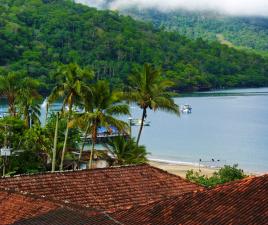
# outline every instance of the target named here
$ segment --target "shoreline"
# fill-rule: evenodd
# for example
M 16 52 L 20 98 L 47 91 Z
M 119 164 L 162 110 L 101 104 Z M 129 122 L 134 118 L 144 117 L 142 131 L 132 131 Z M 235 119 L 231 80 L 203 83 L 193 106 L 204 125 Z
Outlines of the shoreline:
M 208 176 L 209 177 L 213 175 L 213 173 L 218 171 L 221 167 L 215 167 L 207 166 L 200 164 L 200 167 L 198 163 L 184 162 L 168 160 L 160 159 L 156 159 L 150 158 L 148 163 L 152 166 L 163 170 L 175 175 L 185 178 L 188 170 L 193 170 L 194 172 L 198 172 L 202 175 Z M 255 172 L 245 170 L 244 173 L 250 176 L 258 176 L 266 174 L 268 173 L 263 172 Z
M 213 167 L 208 167 L 200 164 L 200 167 L 198 163 L 184 162 L 173 161 L 169 160 L 153 159 L 149 159 L 149 161 L 148 163 L 152 166 L 156 167 L 163 170 L 175 175 L 185 178 L 186 177 L 186 173 L 188 170 L 192 170 L 195 172 L 200 172 L 200 174 L 207 176 L 212 176 L 214 172 L 217 172 L 219 168 Z

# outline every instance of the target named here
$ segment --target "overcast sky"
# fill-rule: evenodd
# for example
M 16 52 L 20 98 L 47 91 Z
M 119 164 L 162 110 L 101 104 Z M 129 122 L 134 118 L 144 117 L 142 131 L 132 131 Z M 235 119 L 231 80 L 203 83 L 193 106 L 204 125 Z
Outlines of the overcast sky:
M 156 8 L 160 10 L 166 11 L 176 9 L 199 10 L 214 10 L 225 13 L 236 15 L 251 15 L 268 16 L 268 0 L 115 0 L 110 4 L 110 8 L 115 9 L 126 8 L 130 6 L 137 6 L 141 8 Z M 78 2 L 86 4 L 95 7 L 101 7 L 105 0 L 75 0 Z

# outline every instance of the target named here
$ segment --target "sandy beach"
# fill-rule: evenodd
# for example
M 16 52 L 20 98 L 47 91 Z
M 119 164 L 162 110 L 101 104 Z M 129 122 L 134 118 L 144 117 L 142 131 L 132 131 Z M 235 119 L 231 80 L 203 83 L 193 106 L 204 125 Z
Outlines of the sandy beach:
M 187 170 L 193 170 L 197 172 L 199 172 L 199 167 L 198 165 L 190 164 L 179 164 L 164 162 L 162 162 L 151 160 L 150 159 L 149 164 L 155 167 L 159 168 L 168 172 L 185 178 Z M 218 169 L 214 168 L 204 167 L 200 167 L 200 173 L 207 176 L 210 176 Z
M 201 174 L 209 177 L 213 175 L 214 172 L 218 171 L 219 168 L 215 168 L 204 166 L 201 165 L 199 169 L 199 164 L 183 163 L 177 163 L 169 162 L 154 160 L 150 159 L 149 162 L 149 164 L 155 167 L 159 168 L 168 172 L 185 178 L 186 174 L 186 173 L 188 170 L 192 170 L 200 173 Z M 268 172 L 259 172 L 245 171 L 246 174 L 250 176 L 260 176 L 265 174 Z

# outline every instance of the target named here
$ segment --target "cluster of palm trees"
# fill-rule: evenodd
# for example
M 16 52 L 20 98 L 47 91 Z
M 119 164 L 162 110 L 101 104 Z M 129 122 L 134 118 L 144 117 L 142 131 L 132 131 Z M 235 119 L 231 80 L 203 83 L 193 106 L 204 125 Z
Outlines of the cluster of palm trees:
M 54 142 L 52 162 L 52 171 L 55 171 L 56 155 L 58 131 L 58 123 L 59 117 L 63 117 L 67 119 L 67 123 L 64 135 L 64 141 L 62 149 L 59 169 L 64 170 L 64 161 L 68 146 L 69 130 L 74 126 L 78 127 L 84 132 L 84 140 L 78 157 L 80 162 L 85 145 L 86 138 L 91 135 L 92 145 L 88 167 L 92 169 L 92 163 L 97 137 L 98 128 L 102 126 L 108 128 L 112 126 L 117 128 L 120 133 L 127 133 L 129 128 L 127 123 L 119 119 L 120 116 L 130 114 L 129 103 L 136 103 L 142 110 L 141 124 L 136 142 L 131 137 L 126 144 L 123 139 L 117 138 L 111 146 L 115 155 L 119 155 L 115 161 L 119 164 L 136 163 L 145 161 L 147 152 L 144 147 L 139 145 L 141 135 L 144 123 L 148 110 L 164 110 L 179 115 L 179 109 L 172 99 L 172 94 L 167 90 L 174 85 L 172 82 L 165 79 L 161 75 L 160 70 L 156 69 L 151 65 L 145 63 L 144 67 L 136 70 L 129 77 L 129 82 L 125 89 L 120 91 L 112 90 L 108 81 L 99 80 L 94 82 L 94 74 L 92 70 L 88 68 L 82 68 L 76 64 L 72 63 L 67 65 L 63 65 L 59 67 L 55 75 L 58 81 L 48 98 L 48 108 L 54 101 L 62 101 L 62 108 L 61 112 L 57 114 L 57 120 L 55 126 Z M 4 76 L 0 76 L 0 95 L 7 99 L 9 108 L 9 115 L 22 117 L 25 122 L 25 126 L 30 127 L 32 122 L 39 123 L 40 109 L 40 105 L 36 102 L 41 98 L 37 91 L 40 85 L 36 80 L 16 73 L 9 73 Z M 76 112 L 75 107 L 83 108 L 82 112 Z
M 48 103 L 50 104 L 59 99 L 63 99 L 62 114 L 67 117 L 67 124 L 65 132 L 65 137 L 63 147 L 61 154 L 60 170 L 63 170 L 64 160 L 66 152 L 67 146 L 68 135 L 70 127 L 77 125 L 83 129 L 85 129 L 85 139 L 89 133 L 91 134 L 92 144 L 92 148 L 88 167 L 92 169 L 92 162 L 97 135 L 97 131 L 100 126 L 108 127 L 111 126 L 115 126 L 120 132 L 124 132 L 128 124 L 116 118 L 116 116 L 129 114 L 129 109 L 128 105 L 121 102 L 117 93 L 117 92 L 111 90 L 107 81 L 98 81 L 95 83 L 92 82 L 93 76 L 93 72 L 89 69 L 85 68 L 85 69 L 80 68 L 77 64 L 68 64 L 59 68 L 58 74 L 62 77 L 61 81 L 52 91 L 48 99 Z M 76 113 L 72 110 L 74 106 L 79 106 L 84 109 L 82 113 Z M 81 159 L 82 154 L 85 143 L 85 140 L 80 151 L 79 160 Z M 56 139 L 55 144 L 56 146 Z
M 23 73 L 15 72 L 10 72 L 6 75 L 0 75 L 0 97 L 5 97 L 7 101 L 8 105 L 8 111 L 10 116 L 15 117 L 21 117 L 24 121 L 26 127 L 29 128 L 31 125 L 31 123 L 40 123 L 39 116 L 40 118 L 40 106 L 38 103 L 41 98 L 41 96 L 38 92 L 39 87 L 40 89 L 41 83 L 34 79 L 27 76 Z

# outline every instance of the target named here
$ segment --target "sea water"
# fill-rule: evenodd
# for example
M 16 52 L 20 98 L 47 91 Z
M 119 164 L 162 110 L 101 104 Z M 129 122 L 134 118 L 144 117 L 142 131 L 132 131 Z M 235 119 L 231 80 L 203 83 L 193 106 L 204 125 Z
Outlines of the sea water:
M 164 161 L 199 163 L 199 159 L 202 163 L 216 166 L 226 164 L 239 164 L 240 167 L 248 171 L 257 172 L 268 172 L 268 88 L 262 88 L 260 89 L 249 89 L 221 91 L 196 94 L 192 97 L 186 97 L 176 98 L 175 101 L 178 105 L 189 104 L 193 107 L 191 114 L 183 114 L 179 117 L 165 112 L 158 111 L 156 112 L 148 111 L 147 121 L 151 121 L 151 127 L 144 127 L 140 143 L 146 145 L 148 151 L 151 153 L 150 158 Z M 142 111 L 136 107 L 132 109 L 133 118 L 141 117 Z M 137 135 L 139 126 L 133 129 L 134 135 Z
M 145 145 L 150 154 L 149 158 L 166 162 L 179 163 L 190 163 L 199 164 L 200 159 L 202 164 L 213 166 L 239 164 L 240 167 L 248 171 L 257 172 L 268 172 L 268 88 L 261 88 L 259 89 L 241 89 L 233 90 L 198 93 L 191 96 L 175 98 L 175 102 L 179 105 L 190 104 L 193 108 L 191 114 L 183 114 L 179 117 L 175 115 L 159 111 L 154 112 L 149 110 L 147 120 L 151 122 L 149 127 L 144 127 L 142 134 L 140 143 Z M 136 106 L 131 106 L 132 118 L 140 118 L 142 113 L 141 109 Z M 0 112 L 7 111 L 6 101 L 0 104 Z M 61 109 L 61 103 L 57 103 L 52 106 L 52 111 Z M 132 127 L 132 132 L 133 136 L 137 136 L 139 127 Z M 41 119 L 44 124 L 45 112 L 45 107 L 41 108 L 42 114 Z

